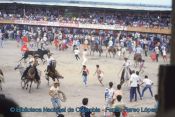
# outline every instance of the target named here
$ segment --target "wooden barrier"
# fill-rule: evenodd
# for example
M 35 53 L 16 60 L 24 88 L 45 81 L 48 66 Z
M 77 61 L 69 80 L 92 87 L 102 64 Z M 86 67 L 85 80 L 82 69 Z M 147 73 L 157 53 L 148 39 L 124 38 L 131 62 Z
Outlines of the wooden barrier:
M 64 27 L 77 28 L 81 28 L 98 29 L 115 30 L 121 30 L 135 32 L 152 33 L 169 34 L 171 34 L 171 29 L 166 28 L 160 29 L 162 28 L 153 28 L 137 27 L 133 27 L 127 26 L 129 27 L 124 26 L 108 25 L 101 25 L 103 24 L 99 25 L 95 24 L 94 25 L 90 24 L 86 24 L 76 23 L 78 24 L 72 23 L 68 23 L 54 22 L 42 21 L 38 21 L 22 20 L 1 20 L 0 18 L 0 24 L 17 24 L 28 25 L 32 25 L 49 26 Z
M 154 33 L 167 34 L 171 34 L 171 29 L 166 28 L 160 29 L 162 28 L 152 28 L 138 27 L 127 27 L 127 31 L 138 32 L 142 32 L 146 33 L 144 32 L 150 33 Z

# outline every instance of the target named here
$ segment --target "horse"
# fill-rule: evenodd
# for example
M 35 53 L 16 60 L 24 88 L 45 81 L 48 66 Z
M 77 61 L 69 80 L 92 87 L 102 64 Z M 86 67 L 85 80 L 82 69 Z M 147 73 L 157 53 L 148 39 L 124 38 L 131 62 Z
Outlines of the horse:
M 135 53 L 134 55 L 135 67 L 137 67 L 139 62 L 141 62 L 142 58 L 141 54 L 139 54 Z
M 22 66 L 22 64 L 20 63 L 14 68 L 14 70 L 17 70 L 18 68 L 19 71 L 21 76 L 22 76 L 26 68 Z M 29 82 L 27 78 L 27 75 L 24 78 L 21 79 L 21 86 L 23 90 L 27 84 L 27 85 L 28 88 L 28 83 Z M 38 71 L 38 75 L 41 76 L 41 71 L 40 70 L 37 70 Z M 39 87 L 40 81 L 39 82 L 37 82 L 37 89 Z M 29 93 L 31 89 L 31 85 L 29 90 Z M 32 84 L 33 81 L 31 83 Z M 30 69 L 29 69 L 30 70 Z M 29 72 L 29 71 L 28 71 Z M 28 74 L 28 73 L 27 74 Z M 26 89 L 27 89 L 27 88 Z
M 46 55 L 48 55 L 49 52 L 50 54 L 50 50 L 43 50 L 39 49 L 36 51 L 27 51 L 25 52 L 23 57 L 19 60 L 19 62 L 24 59 L 25 61 L 27 59 L 29 55 L 33 55 L 32 56 L 36 54 L 38 54 L 40 59 L 41 59 L 44 65 L 45 60 L 44 59 L 44 55 L 48 54 Z
M 2 82 L 4 82 L 4 75 L 1 69 L 0 70 L 0 90 L 2 90 Z
M 95 44 L 91 44 L 90 49 L 90 56 L 92 51 L 94 56 L 94 52 L 99 52 L 99 55 L 100 57 L 103 52 L 102 46 L 97 44 L 96 42 Z
M 113 59 L 115 56 L 117 51 L 115 47 L 108 47 L 106 54 L 106 58 L 107 58 L 107 54 L 109 54 L 110 56 L 111 59 L 111 53 L 113 54 Z
M 132 72 L 130 68 L 123 68 L 121 75 L 120 83 L 121 87 L 125 82 L 129 81 L 130 75 L 131 77 Z
M 54 61 L 56 60 L 52 61 L 49 68 L 47 73 L 45 75 L 46 80 L 48 81 L 48 86 L 49 84 L 49 77 L 50 79 L 51 77 L 54 82 L 56 78 L 59 82 L 59 79 L 63 79 L 64 77 L 58 73 L 59 72 L 55 69 L 56 67 L 56 61 Z

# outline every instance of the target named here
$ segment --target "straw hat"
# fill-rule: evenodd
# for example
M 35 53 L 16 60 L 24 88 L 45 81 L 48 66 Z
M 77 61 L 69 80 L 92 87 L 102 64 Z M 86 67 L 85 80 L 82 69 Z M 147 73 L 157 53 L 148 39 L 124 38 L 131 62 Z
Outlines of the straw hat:
M 35 54 L 34 57 L 39 57 L 39 55 L 37 54 Z
M 48 55 L 50 56 L 54 54 L 49 52 Z

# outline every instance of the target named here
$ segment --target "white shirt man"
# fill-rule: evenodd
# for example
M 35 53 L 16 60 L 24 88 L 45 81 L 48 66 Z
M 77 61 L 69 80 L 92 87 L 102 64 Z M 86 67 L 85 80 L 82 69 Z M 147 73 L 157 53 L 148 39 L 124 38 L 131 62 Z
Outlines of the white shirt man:
M 133 87 L 137 87 L 138 82 L 139 80 L 138 76 L 134 73 L 131 75 L 130 82 L 130 86 Z
M 144 84 L 147 85 L 152 85 L 153 82 L 149 79 L 146 79 L 146 77 L 143 81 Z
M 166 49 L 163 49 L 162 52 L 163 56 L 166 56 Z
M 77 49 L 75 49 L 74 52 L 75 55 L 79 55 L 80 51 Z
M 109 47 L 112 47 L 113 45 L 113 41 L 111 40 L 110 39 L 108 43 Z
M 132 100 L 134 97 L 135 95 L 135 101 L 137 101 L 137 92 L 136 91 L 139 79 L 137 75 L 136 76 L 135 72 L 134 70 L 130 78 L 130 102 L 132 102 Z
M 153 84 L 153 83 L 150 79 L 149 80 L 147 75 L 145 75 L 145 76 L 145 80 L 144 78 L 143 82 L 145 85 L 145 86 L 142 91 L 142 98 L 144 95 L 144 93 L 148 88 L 152 97 L 153 97 L 153 93 L 151 88 Z
M 86 44 L 88 44 L 88 40 L 86 39 L 84 42 L 84 44 L 88 45 Z
M 157 45 L 155 48 L 156 55 L 157 54 L 159 54 L 159 49 Z
M 141 54 L 143 50 L 142 49 L 139 45 L 138 47 L 136 47 L 135 53 L 137 54 Z
M 47 40 L 47 37 L 45 35 L 43 38 L 44 42 L 48 41 Z
M 52 61 L 55 60 L 52 56 L 51 56 L 47 58 L 47 66 L 49 66 Z

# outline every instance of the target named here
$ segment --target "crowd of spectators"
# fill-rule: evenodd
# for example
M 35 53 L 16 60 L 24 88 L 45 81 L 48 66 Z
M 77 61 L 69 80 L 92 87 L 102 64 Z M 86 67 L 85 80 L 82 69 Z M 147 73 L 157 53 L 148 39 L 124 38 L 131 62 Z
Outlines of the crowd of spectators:
M 79 40 L 82 45 L 86 39 L 90 41 L 93 40 L 99 40 L 99 42 L 103 45 L 111 39 L 114 41 L 114 44 L 119 43 L 126 47 L 132 47 L 135 42 L 140 44 L 143 48 L 145 43 L 146 44 L 147 44 L 149 48 L 149 50 L 153 50 L 158 41 L 160 44 L 161 45 L 166 46 L 166 47 L 168 50 L 170 45 L 169 42 L 172 36 L 168 35 L 160 34 L 142 33 L 136 32 L 116 31 L 102 30 L 88 29 L 68 28 L 48 27 L 39 26 L 19 25 L 0 25 L 1 31 L 3 33 L 3 37 L 6 39 L 15 39 L 20 40 L 24 35 L 28 36 L 29 40 L 33 39 L 34 40 L 41 39 L 45 37 L 46 37 L 48 41 L 52 41 L 57 38 L 59 40 L 66 40 L 67 42 L 75 40 Z M 119 35 L 120 33 L 120 37 Z
M 26 6 L 12 5 L 3 5 L 0 9 L 0 19 L 12 19 L 12 20 L 16 19 L 20 20 L 49 21 L 58 21 L 64 23 L 74 23 L 93 24 L 114 25 L 122 26 L 126 26 L 141 27 L 141 26 L 150 28 L 153 27 L 158 27 L 162 28 L 166 27 L 170 28 L 171 26 L 171 16 L 170 12 L 165 12 L 137 11 L 128 11 L 112 10 L 102 9 L 88 8 L 90 9 L 84 8 L 71 8 L 63 7 L 35 6 L 30 6 L 24 5 Z

